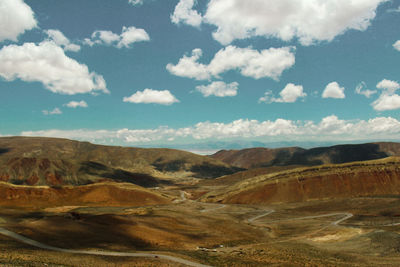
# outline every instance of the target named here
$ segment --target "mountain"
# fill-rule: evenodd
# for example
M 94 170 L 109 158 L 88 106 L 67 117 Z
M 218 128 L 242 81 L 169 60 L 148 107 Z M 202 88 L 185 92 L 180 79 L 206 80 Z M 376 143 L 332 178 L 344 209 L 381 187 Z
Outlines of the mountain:
M 357 161 L 371 160 L 400 155 L 400 143 L 381 142 L 379 143 L 353 144 L 343 145 L 338 145 L 327 147 L 321 147 L 309 149 L 305 149 L 298 147 L 292 147 L 272 149 L 266 148 L 252 148 L 240 150 L 222 150 L 210 156 L 210 157 L 224 162 L 233 166 L 249 169 L 254 168 L 274 166 L 284 166 L 295 165 L 312 166 L 324 164 L 336 164 Z
M 257 176 L 239 181 L 230 186 L 220 187 L 204 195 L 201 200 L 207 202 L 234 203 L 235 204 L 261 204 L 293 202 L 298 202 L 314 200 L 376 196 L 398 196 L 400 193 L 400 158 L 396 157 L 390 157 L 385 159 L 332 165 L 324 165 L 313 167 L 305 167 L 262 175 Z
M 86 142 L 81 142 L 64 139 L 50 138 L 20 137 L 1 137 L 0 142 L 0 181 L 23 185 L 48 185 L 52 186 L 67 185 L 83 185 L 95 182 L 110 181 L 128 182 L 146 187 L 153 187 L 164 183 L 169 183 L 168 179 L 178 177 L 215 178 L 223 175 L 235 173 L 241 169 L 211 158 L 173 149 L 149 149 L 96 145 Z

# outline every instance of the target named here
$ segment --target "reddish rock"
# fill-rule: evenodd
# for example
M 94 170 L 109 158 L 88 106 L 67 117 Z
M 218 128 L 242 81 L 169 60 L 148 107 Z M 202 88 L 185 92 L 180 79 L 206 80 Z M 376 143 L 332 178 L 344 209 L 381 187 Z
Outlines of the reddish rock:
M 257 183 L 242 190 L 235 193 L 233 192 L 225 195 L 221 195 L 218 199 L 225 203 L 248 204 L 263 204 L 283 202 L 298 202 L 312 200 L 359 197 L 386 195 L 400 195 L 400 161 L 394 165 L 388 164 L 364 166 L 348 166 L 312 168 L 296 172 L 295 171 L 273 177 L 263 182 Z
M 36 184 L 39 180 L 39 177 L 35 174 L 34 174 L 28 178 L 25 182 L 26 182 L 26 184 L 31 186 Z
M 0 174 L 0 181 L 7 182 L 9 181 L 10 177 L 10 175 L 6 173 L 2 173 L 4 174 Z
M 47 172 L 45 175 L 45 177 L 47 184 L 51 186 L 62 185 L 63 183 L 62 177 L 57 173 L 53 173 Z

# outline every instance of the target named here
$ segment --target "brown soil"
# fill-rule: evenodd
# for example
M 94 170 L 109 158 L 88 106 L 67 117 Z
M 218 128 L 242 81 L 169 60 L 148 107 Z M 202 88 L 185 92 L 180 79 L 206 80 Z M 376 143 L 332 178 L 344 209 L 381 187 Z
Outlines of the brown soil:
M 37 208 L 44 207 L 51 207 L 68 205 L 69 206 L 79 205 L 88 206 L 137 206 L 163 204 L 169 203 L 169 199 L 149 190 L 130 184 L 108 183 L 102 183 L 84 186 L 46 187 L 40 187 L 18 186 L 4 183 L 0 183 L 0 205 L 14 207 L 33 207 Z
M 209 201 L 227 203 L 250 204 L 262 204 L 282 202 L 299 202 L 317 199 L 344 198 L 365 196 L 396 195 L 400 194 L 400 158 L 389 158 L 389 159 L 360 163 L 352 163 L 340 165 L 325 165 L 318 167 L 297 169 L 290 171 L 267 175 L 264 175 L 242 181 L 230 187 L 221 189 L 217 191 L 209 193 L 203 197 L 203 201 Z

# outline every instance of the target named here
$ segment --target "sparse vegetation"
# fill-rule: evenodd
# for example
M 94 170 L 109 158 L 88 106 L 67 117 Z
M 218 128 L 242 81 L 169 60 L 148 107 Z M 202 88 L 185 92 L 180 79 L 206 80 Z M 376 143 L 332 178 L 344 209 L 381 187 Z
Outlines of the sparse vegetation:
M 206 157 L 169 149 L 130 149 L 100 146 L 66 140 L 35 138 L 0 138 L 0 183 L 0 227 L 45 244 L 58 247 L 79 250 L 133 252 L 138 250 L 171 255 L 184 259 L 215 266 L 395 266 L 400 260 L 399 239 L 400 215 L 397 210 L 400 205 L 400 161 L 397 157 L 342 164 L 332 164 L 360 157 L 343 155 L 357 152 L 357 146 L 315 149 L 311 152 L 296 148 L 278 150 L 265 167 L 246 170 Z M 177 263 L 155 258 L 140 258 L 81 255 L 50 251 L 32 247 L 0 235 L 0 265 L 43 266 L 181 266 Z M 380 149 L 397 153 L 396 144 L 382 143 L 364 147 L 359 152 L 368 158 L 382 156 Z M 263 165 L 255 159 L 261 155 L 271 154 L 271 150 L 259 149 L 255 157 L 252 150 L 238 154 L 240 161 L 230 158 L 235 164 L 248 162 L 243 155 L 250 156 L 254 161 L 250 168 Z M 327 161 L 333 163 L 311 167 L 305 166 Z M 304 153 L 308 155 L 305 159 L 295 159 Z M 283 166 L 289 162 L 305 165 Z M 26 146 L 16 145 L 20 141 Z

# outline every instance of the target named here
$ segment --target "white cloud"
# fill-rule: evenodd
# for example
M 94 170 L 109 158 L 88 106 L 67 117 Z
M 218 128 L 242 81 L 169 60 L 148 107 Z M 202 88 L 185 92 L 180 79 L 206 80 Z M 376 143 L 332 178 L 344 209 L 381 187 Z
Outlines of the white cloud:
M 96 40 L 91 42 L 93 42 L 97 44 L 101 44 L 103 43 L 107 45 L 111 45 L 114 42 L 116 42 L 120 40 L 120 36 L 110 31 L 98 30 L 100 31 L 97 31 L 93 32 L 91 36 L 92 40 Z
M 213 33 L 213 37 L 222 44 L 226 45 L 237 39 L 244 39 L 256 36 L 275 37 L 285 41 L 288 41 L 294 38 L 298 38 L 299 42 L 304 45 L 310 45 L 322 41 L 331 41 L 337 36 L 349 30 L 356 30 L 363 31 L 367 29 L 376 15 L 376 10 L 379 5 L 388 0 L 323 0 L 274 0 L 270 1 L 260 0 L 245 1 L 241 0 L 211 0 L 204 16 L 203 21 L 216 26 L 217 30 Z
M 400 40 L 396 41 L 393 45 L 393 46 L 396 50 L 400 51 Z
M 45 31 L 49 38 L 49 40 L 53 41 L 56 45 L 63 47 L 65 51 L 71 51 L 76 52 L 80 50 L 81 48 L 79 45 L 71 43 L 69 39 L 60 31 L 58 30 L 50 29 Z
M 398 82 L 385 79 L 383 80 L 377 84 L 377 88 L 380 89 L 381 89 L 385 92 L 392 94 L 395 93 L 396 90 L 400 89 L 400 84 Z
M 378 99 L 376 100 L 371 104 L 375 110 L 380 111 L 392 110 L 399 109 L 400 107 L 400 95 L 396 94 L 396 90 L 400 89 L 400 85 L 398 82 L 385 79 L 383 80 L 377 84 L 377 88 L 382 90 L 382 92 Z
M 285 87 L 280 93 L 280 97 L 278 98 L 273 97 L 272 93 L 271 91 L 267 91 L 264 96 L 259 99 L 259 102 L 263 102 L 270 103 L 274 102 L 283 103 L 292 103 L 296 102 L 298 98 L 303 98 L 307 96 L 307 94 L 303 92 L 303 86 L 299 85 L 296 85 L 292 83 L 288 83 Z
M 51 42 L 46 41 L 39 44 L 29 43 L 25 43 L 21 46 L 14 45 L 4 46 L 0 51 L 0 76 L 9 81 L 20 79 L 27 82 L 40 82 L 48 89 L 52 92 L 71 95 L 81 93 L 93 93 L 96 91 L 108 92 L 104 78 L 100 75 L 89 71 L 87 66 L 79 63 L 73 59 L 66 56 L 62 48 Z
M 208 65 L 197 62 L 202 55 L 202 50 L 197 48 L 193 50 L 191 56 L 183 56 L 176 65 L 170 63 L 166 67 L 169 72 L 177 76 L 184 77 L 193 78 L 197 80 L 205 80 L 214 77 L 219 78 L 219 75 L 231 70 L 238 70 L 244 76 L 251 77 L 257 79 L 268 77 L 274 79 L 278 79 L 281 75 L 283 71 L 293 66 L 295 63 L 294 47 L 271 48 L 259 51 L 249 48 L 239 48 L 235 46 L 227 46 L 216 53 L 214 57 Z
M 328 84 L 324 90 L 322 96 L 322 98 L 331 98 L 344 99 L 345 97 L 344 91 L 345 89 L 344 87 L 340 87 L 338 83 L 336 82 L 332 82 Z
M 386 94 L 382 94 L 377 100 L 372 103 L 373 108 L 378 111 L 382 111 L 399 109 L 400 107 L 400 96 L 396 94 L 390 95 Z
M 18 36 L 26 31 L 34 28 L 37 26 L 37 22 L 34 16 L 34 13 L 30 7 L 22 0 L 0 0 L 0 42 L 7 40 L 17 41 Z
M 62 111 L 58 108 L 54 108 L 54 109 L 50 111 L 46 110 L 44 110 L 41 112 L 45 115 L 58 115 L 62 114 Z
M 205 140 L 209 139 L 222 140 L 238 138 L 248 138 L 260 140 L 277 141 L 341 141 L 383 139 L 398 139 L 400 132 L 400 121 L 391 117 L 379 117 L 367 120 L 342 120 L 334 115 L 323 118 L 320 122 L 306 121 L 293 121 L 280 118 L 273 121 L 268 120 L 264 121 L 241 119 L 229 123 L 207 122 L 201 122 L 189 127 L 175 129 L 167 127 L 161 127 L 153 129 L 131 129 L 109 130 L 87 130 L 83 129 L 73 130 L 59 130 L 25 131 L 20 134 L 24 136 L 37 136 L 58 137 L 104 143 L 114 142 L 115 143 L 136 144 L 156 142 L 167 142 L 186 139 Z
M 372 95 L 377 93 L 377 91 L 375 90 L 364 89 L 366 88 L 366 83 L 364 82 L 360 82 L 362 83 L 358 84 L 355 90 L 356 93 L 360 95 L 364 95 L 365 97 L 370 98 Z
M 96 44 L 95 43 L 94 41 L 93 41 L 89 38 L 84 38 L 82 42 L 84 45 L 87 45 L 91 47 Z M 100 44 L 100 42 L 96 43 L 99 44 Z
M 138 91 L 129 97 L 124 97 L 123 100 L 124 102 L 137 103 L 142 103 L 147 104 L 152 103 L 166 105 L 170 105 L 174 103 L 179 102 L 179 100 L 167 90 L 157 91 L 159 90 L 147 89 L 143 90 L 145 91 Z
M 110 31 L 99 30 L 92 33 L 91 39 L 87 38 L 84 39 L 83 43 L 92 46 L 96 44 L 99 45 L 112 45 L 118 48 L 124 47 L 129 48 L 131 44 L 138 42 L 149 41 L 150 37 L 144 29 L 140 29 L 133 26 L 127 27 L 123 26 L 121 34 L 117 34 Z
M 202 17 L 197 11 L 193 10 L 193 6 L 195 5 L 196 1 L 194 0 L 180 0 L 178 4 L 176 6 L 174 12 L 171 16 L 171 21 L 176 24 L 184 23 L 195 27 L 199 27 L 201 25 L 202 21 Z
M 209 65 L 209 69 L 214 76 L 217 76 L 221 73 L 234 69 L 238 69 L 243 76 L 252 77 L 256 79 L 267 77 L 278 79 L 284 70 L 293 66 L 295 62 L 295 57 L 293 52 L 294 48 L 290 47 L 276 48 L 271 48 L 259 51 L 249 48 L 238 48 L 234 46 L 229 46 L 218 51 L 214 58 Z
M 88 107 L 88 105 L 85 101 L 81 100 L 83 101 L 71 101 L 68 103 L 63 106 L 65 106 L 71 108 L 75 108 L 79 107 L 86 108 Z
M 128 3 L 134 5 L 134 6 L 137 5 L 142 5 L 143 4 L 143 0 L 129 0 Z
M 237 95 L 238 85 L 240 85 L 236 82 L 234 82 L 227 84 L 225 82 L 219 81 L 215 81 L 208 85 L 196 86 L 196 90 L 200 92 L 206 97 L 213 95 L 219 97 L 235 96 Z
M 205 80 L 210 79 L 211 75 L 209 71 L 207 66 L 198 62 L 198 61 L 202 55 L 202 49 L 197 48 L 192 51 L 191 56 L 184 55 L 179 61 L 178 64 L 174 65 L 170 63 L 165 67 L 171 74 L 182 77 L 192 78 L 198 80 Z
M 129 47 L 132 43 L 145 41 L 149 41 L 150 37 L 149 36 L 145 30 L 136 28 L 132 26 L 131 27 L 127 27 L 123 26 L 122 32 L 120 36 L 120 40 L 118 44 L 117 43 L 117 47 Z

